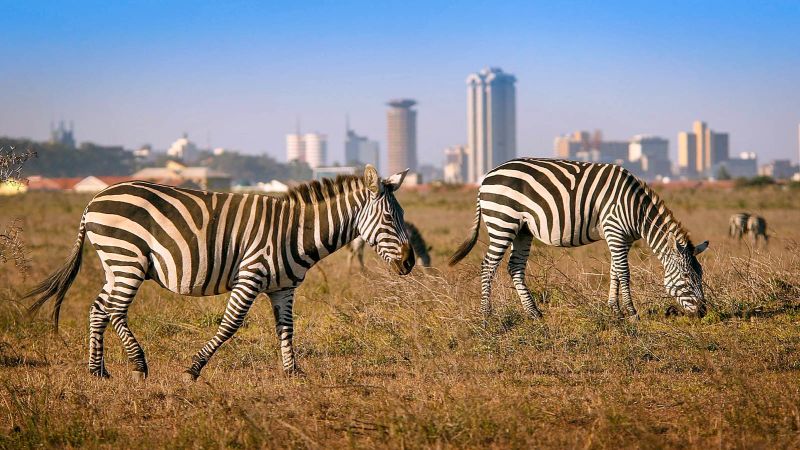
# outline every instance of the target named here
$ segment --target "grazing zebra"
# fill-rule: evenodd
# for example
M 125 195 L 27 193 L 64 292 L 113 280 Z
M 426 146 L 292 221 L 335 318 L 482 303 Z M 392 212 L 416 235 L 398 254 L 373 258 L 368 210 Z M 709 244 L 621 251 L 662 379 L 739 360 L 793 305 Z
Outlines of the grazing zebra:
M 618 318 L 623 318 L 619 304 L 619 294 L 629 316 L 638 318 L 631 298 L 628 253 L 634 241 L 644 238 L 664 267 L 664 282 L 667 292 L 678 300 L 686 311 L 703 317 L 705 310 L 701 266 L 695 257 L 708 247 L 707 241 L 695 246 L 684 229 L 663 202 L 650 187 L 624 169 L 615 165 L 532 158 L 520 158 L 502 164 L 488 173 L 479 187 L 478 204 L 471 235 L 451 257 L 450 265 L 456 264 L 470 252 L 477 240 L 482 216 L 488 230 L 489 247 L 482 264 L 481 277 L 482 288 L 481 309 L 485 316 L 491 315 L 491 283 L 497 268 L 507 249 L 511 247 L 508 269 L 518 294 L 528 314 L 536 318 L 542 315 L 524 281 L 525 269 L 533 237 L 551 246 L 568 247 L 581 246 L 603 239 L 607 242 L 611 255 L 609 305 Z
M 410 222 L 405 222 L 407 232 L 409 237 L 409 242 L 417 257 L 416 264 L 426 268 L 431 267 L 431 260 L 429 252 L 433 248 L 428 245 L 423 238 L 417 227 Z M 364 252 L 365 244 L 364 240 L 360 238 L 356 238 L 348 244 L 349 255 L 348 256 L 348 267 L 352 268 L 353 258 L 357 258 L 361 269 L 364 269 Z
M 313 265 L 358 236 L 376 248 L 378 254 L 403 276 L 413 269 L 415 258 L 404 226 L 403 211 L 394 194 L 403 181 L 407 170 L 382 181 L 374 167 L 366 166 L 364 177 L 346 176 L 303 184 L 279 198 L 256 194 L 215 193 L 177 188 L 145 182 L 129 182 L 112 186 L 99 193 L 89 204 L 82 215 L 76 245 L 66 264 L 28 293 L 25 297 L 39 296 L 29 310 L 35 313 L 49 298 L 56 298 L 52 317 L 57 328 L 61 302 L 80 269 L 83 240 L 87 238 L 98 254 L 105 272 L 105 284 L 90 310 L 89 370 L 95 376 L 108 377 L 103 358 L 103 335 L 109 323 L 119 335 L 134 369 L 134 378 L 143 379 L 148 375 L 148 366 L 142 349 L 128 326 L 127 312 L 141 284 L 148 278 L 175 293 L 193 296 L 206 296 L 231 292 L 224 316 L 215 335 L 194 356 L 184 378 L 195 380 L 217 349 L 237 331 L 258 294 L 265 293 L 270 299 L 276 322 L 284 371 L 290 374 L 299 373 L 293 350 L 293 303 L 295 290 Z
M 738 213 L 730 216 L 729 223 L 729 236 L 735 238 L 740 239 L 747 233 L 748 225 L 748 221 L 750 217 L 750 213 Z
M 766 231 L 767 226 L 766 221 L 763 217 L 756 215 L 751 215 L 747 222 L 747 233 L 751 240 L 754 246 L 758 244 L 759 237 L 762 239 L 765 246 L 768 244 L 768 237 Z

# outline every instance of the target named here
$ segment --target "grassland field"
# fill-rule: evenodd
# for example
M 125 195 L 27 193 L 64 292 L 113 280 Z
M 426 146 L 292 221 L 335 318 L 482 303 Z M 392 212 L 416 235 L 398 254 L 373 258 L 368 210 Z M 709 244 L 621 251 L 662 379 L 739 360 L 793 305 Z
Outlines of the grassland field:
M 485 236 L 462 264 L 450 269 L 445 260 L 467 234 L 474 214 L 475 190 L 445 188 L 398 193 L 408 220 L 416 224 L 432 247 L 433 269 L 401 277 L 391 273 L 369 249 L 367 272 L 349 271 L 345 251 L 337 252 L 311 270 L 295 302 L 295 344 L 305 377 L 284 377 L 269 303 L 259 298 L 239 333 L 215 355 L 197 382 L 188 385 L 180 378 L 192 355 L 215 333 L 227 297 L 191 298 L 171 294 L 148 281 L 140 291 L 130 313 L 130 324 L 149 357 L 150 378 L 134 383 L 127 358 L 113 329 L 106 334 L 106 363 L 112 379 L 92 379 L 87 370 L 89 306 L 103 283 L 100 265 L 90 246 L 85 246 L 84 265 L 63 306 L 59 335 L 51 333 L 48 313 L 31 322 L 24 318 L 18 296 L 63 263 L 75 240 L 79 218 L 90 196 L 58 193 L 36 193 L 0 198 L 0 226 L 19 216 L 32 263 L 25 279 L 11 263 L 0 265 L 0 448 L 82 447 L 97 448 L 672 448 L 800 448 L 800 191 L 769 187 L 758 189 L 662 190 L 663 197 L 696 240 L 710 239 L 710 249 L 701 256 L 710 312 L 703 320 L 663 314 L 672 303 L 663 290 L 661 265 L 645 246 L 637 245 L 631 253 L 633 297 L 643 319 L 635 324 L 613 320 L 607 305 L 609 261 L 604 242 L 570 250 L 536 245 L 528 264 L 527 279 L 546 317 L 540 322 L 526 319 L 503 264 L 494 289 L 495 316 L 485 329 L 479 311 L 479 262 L 486 248 Z M 758 248 L 726 237 L 729 214 L 745 210 L 763 215 L 769 223 L 770 245 Z

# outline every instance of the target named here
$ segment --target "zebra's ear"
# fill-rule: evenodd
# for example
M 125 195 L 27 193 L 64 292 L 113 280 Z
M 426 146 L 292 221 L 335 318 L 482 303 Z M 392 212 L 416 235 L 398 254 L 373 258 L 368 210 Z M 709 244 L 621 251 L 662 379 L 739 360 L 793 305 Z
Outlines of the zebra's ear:
M 383 183 L 393 191 L 395 191 L 400 188 L 405 177 L 409 170 L 410 169 L 405 170 L 397 173 L 385 179 Z
M 364 171 L 364 180 L 366 187 L 376 195 L 380 193 L 380 178 L 377 171 L 373 165 L 367 164 Z
M 694 247 L 694 255 L 697 256 L 708 248 L 709 242 L 705 241 L 700 244 Z

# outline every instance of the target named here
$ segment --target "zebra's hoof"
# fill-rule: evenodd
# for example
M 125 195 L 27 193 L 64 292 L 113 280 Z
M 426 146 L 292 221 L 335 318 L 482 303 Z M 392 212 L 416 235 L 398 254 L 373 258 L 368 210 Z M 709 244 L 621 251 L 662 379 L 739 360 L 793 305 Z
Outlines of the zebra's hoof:
M 530 318 L 536 321 L 539 321 L 543 319 L 543 313 L 537 308 L 527 312 Z
M 148 376 L 146 372 L 138 371 L 133 371 L 132 374 L 132 379 L 137 382 L 142 382 L 146 380 L 147 376 Z
M 95 377 L 105 379 L 111 378 L 110 374 L 103 368 L 104 369 L 95 370 L 91 370 L 90 368 L 90 374 Z
M 182 377 L 183 381 L 188 383 L 192 383 L 196 381 L 198 377 L 199 376 L 189 371 L 185 371 L 187 372 L 184 372 Z
M 627 317 L 627 321 L 630 323 L 638 323 L 640 320 L 638 313 L 637 313 Z
M 306 373 L 301 369 L 300 368 L 295 366 L 294 368 L 286 370 L 283 372 L 288 376 L 294 378 L 304 378 L 306 377 Z

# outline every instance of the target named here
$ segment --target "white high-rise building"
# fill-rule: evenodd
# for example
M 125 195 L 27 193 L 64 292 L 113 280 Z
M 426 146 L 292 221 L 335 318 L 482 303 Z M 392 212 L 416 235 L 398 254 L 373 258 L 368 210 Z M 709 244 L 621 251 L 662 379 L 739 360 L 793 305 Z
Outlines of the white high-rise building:
M 181 160 L 184 162 L 193 162 L 197 156 L 197 148 L 195 144 L 188 139 L 188 134 L 184 133 L 182 137 L 176 140 L 167 151 L 167 155 Z
M 393 174 L 409 168 L 414 173 L 417 169 L 417 134 L 416 130 L 417 112 L 414 108 L 416 101 L 411 99 L 396 99 L 388 101 L 387 120 L 387 157 L 388 173 Z
M 303 136 L 299 133 L 286 134 L 286 148 L 287 162 L 298 161 L 305 162 L 305 149 Z
M 449 147 L 444 150 L 444 154 L 445 158 L 443 172 L 444 181 L 448 183 L 462 183 L 466 182 L 468 174 L 467 171 L 467 150 L 465 145 L 455 145 Z
M 516 78 L 512 75 L 504 73 L 500 68 L 487 68 L 468 76 L 467 85 L 468 174 L 468 182 L 478 182 L 481 177 L 497 165 L 516 157 L 516 125 L 515 86 Z
M 324 134 L 316 133 L 306 133 L 303 137 L 305 152 L 305 161 L 308 165 L 312 169 L 326 165 L 327 149 L 327 139 Z

